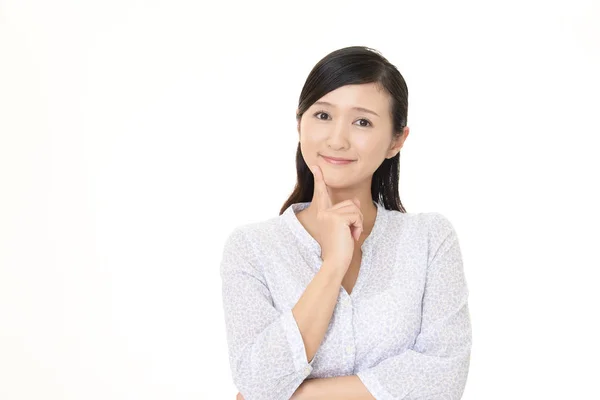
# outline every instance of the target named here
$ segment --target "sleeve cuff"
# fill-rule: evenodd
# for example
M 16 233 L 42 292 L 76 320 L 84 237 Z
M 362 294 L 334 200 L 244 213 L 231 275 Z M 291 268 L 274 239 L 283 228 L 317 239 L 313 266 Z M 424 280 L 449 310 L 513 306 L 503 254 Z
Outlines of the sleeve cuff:
M 379 380 L 376 375 L 376 371 L 372 369 L 368 369 L 357 373 L 356 374 L 373 397 L 379 400 L 393 400 L 397 397 L 392 396 L 381 384 Z
M 315 356 L 309 364 L 307 359 L 305 346 L 298 326 L 291 309 L 289 309 L 281 314 L 281 321 L 283 329 L 286 335 L 289 348 L 292 354 L 294 365 L 297 371 L 304 370 L 306 377 L 314 370 L 312 365 L 316 357 Z

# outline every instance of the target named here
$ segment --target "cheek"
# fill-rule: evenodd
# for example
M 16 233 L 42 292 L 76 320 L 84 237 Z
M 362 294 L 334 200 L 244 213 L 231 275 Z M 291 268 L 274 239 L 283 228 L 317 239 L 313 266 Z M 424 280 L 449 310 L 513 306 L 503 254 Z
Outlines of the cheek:
M 300 150 L 303 158 L 306 164 L 310 166 L 315 163 L 317 158 L 316 155 L 317 150 L 315 146 L 311 142 L 307 140 L 303 137 L 300 143 Z
M 307 125 L 301 127 L 301 134 L 299 138 L 302 151 L 303 151 L 303 155 L 310 155 L 319 151 L 323 146 L 323 142 L 326 138 L 326 135 L 323 137 L 322 132 L 319 128 L 311 127 L 310 124 L 305 124 Z
M 322 133 L 317 126 L 312 126 L 309 124 L 307 124 L 302 132 L 303 139 L 308 143 L 313 143 L 317 141 L 321 137 Z
M 357 136 L 353 142 L 353 144 L 357 151 L 361 154 L 363 159 L 373 160 L 374 161 L 382 156 L 383 146 L 384 145 L 377 140 L 374 140 L 365 135 L 366 136 Z

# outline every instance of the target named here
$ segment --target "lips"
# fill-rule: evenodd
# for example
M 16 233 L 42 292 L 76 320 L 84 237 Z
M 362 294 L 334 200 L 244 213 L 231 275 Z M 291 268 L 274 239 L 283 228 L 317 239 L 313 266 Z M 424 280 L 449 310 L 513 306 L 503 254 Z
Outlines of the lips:
M 355 161 L 353 160 L 347 159 L 335 157 L 333 157 L 321 155 L 322 157 L 335 161 L 346 162 Z
M 327 157 L 328 156 L 322 156 L 321 154 L 321 156 L 328 164 L 337 165 L 344 165 L 349 164 L 355 161 L 355 160 L 344 159 Z

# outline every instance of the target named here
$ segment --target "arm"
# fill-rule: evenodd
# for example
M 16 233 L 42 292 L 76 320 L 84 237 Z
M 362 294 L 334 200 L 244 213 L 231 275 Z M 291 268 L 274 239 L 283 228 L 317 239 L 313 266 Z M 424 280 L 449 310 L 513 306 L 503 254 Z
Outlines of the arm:
M 343 376 L 327 378 L 308 379 L 303 382 L 290 400 L 375 400 L 375 397 L 368 391 L 363 383 L 355 374 L 351 376 Z
M 449 221 L 440 213 L 433 213 L 432 220 L 434 227 L 431 234 L 437 249 L 432 259 L 428 263 L 427 278 L 423 297 L 421 329 L 413 348 L 385 359 L 373 367 L 356 373 L 366 387 L 378 400 L 408 399 L 429 399 L 460 400 L 466 383 L 470 360 L 471 342 L 471 325 L 467 302 L 468 290 L 464 274 L 460 249 L 456 233 Z
M 223 306 L 226 326 L 230 365 L 234 383 L 246 400 L 288 400 L 311 372 L 315 354 L 324 336 L 336 302 L 342 279 L 329 264 L 324 263 L 294 307 L 283 312 L 276 310 L 266 282 L 253 259 L 253 250 L 242 229 L 236 228 L 226 241 L 220 270 L 222 281 Z
M 332 263 L 324 261 L 321 267 L 307 287 L 295 306 L 292 311 L 306 348 L 306 358 L 312 362 L 328 328 L 337 300 L 343 277 L 340 273 L 340 268 L 338 268 Z

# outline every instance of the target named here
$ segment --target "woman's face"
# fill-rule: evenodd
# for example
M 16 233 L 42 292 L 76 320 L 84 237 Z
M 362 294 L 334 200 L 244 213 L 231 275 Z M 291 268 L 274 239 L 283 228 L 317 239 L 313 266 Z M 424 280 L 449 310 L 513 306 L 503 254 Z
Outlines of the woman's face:
M 370 179 L 385 158 L 392 158 L 397 154 L 408 134 L 408 126 L 404 130 L 404 134 L 394 141 L 390 99 L 389 94 L 374 83 L 355 85 L 346 85 L 328 93 L 312 105 L 303 115 L 298 125 L 302 155 L 308 166 L 319 165 L 329 186 L 336 188 L 350 187 L 366 179 Z M 343 165 L 333 165 L 322 157 L 327 156 L 354 160 Z

